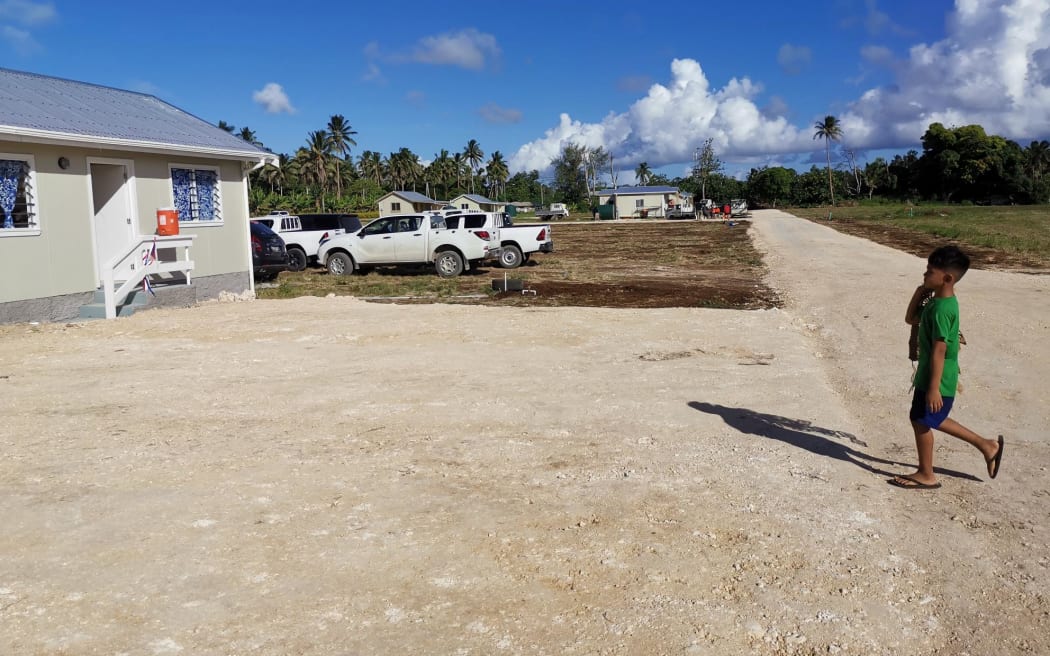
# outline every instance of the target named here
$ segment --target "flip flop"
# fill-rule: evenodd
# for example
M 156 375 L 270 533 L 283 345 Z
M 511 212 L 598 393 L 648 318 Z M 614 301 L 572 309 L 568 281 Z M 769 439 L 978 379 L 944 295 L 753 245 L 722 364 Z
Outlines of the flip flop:
M 998 443 L 999 447 L 997 453 L 993 458 L 986 460 L 988 467 L 988 471 L 990 478 L 994 479 L 998 474 L 1004 448 L 1004 439 L 1001 434 L 998 438 Z
M 916 480 L 910 476 L 905 476 L 901 475 L 887 481 L 890 484 L 905 489 L 937 489 L 941 487 L 941 483 L 924 484 Z M 908 481 L 911 483 L 905 483 L 901 481 Z

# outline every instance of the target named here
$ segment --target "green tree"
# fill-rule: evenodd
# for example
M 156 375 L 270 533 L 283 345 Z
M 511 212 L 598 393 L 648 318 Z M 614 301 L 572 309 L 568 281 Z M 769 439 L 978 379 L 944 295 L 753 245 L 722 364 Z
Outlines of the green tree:
M 490 193 L 496 193 L 494 199 L 498 201 L 501 189 L 505 191 L 505 183 L 509 176 L 509 168 L 501 152 L 495 150 L 491 155 L 488 163 L 486 166 L 486 177 L 490 184 Z
M 747 179 L 747 197 L 750 204 L 759 207 L 768 207 L 775 208 L 780 204 L 788 202 L 792 199 L 792 190 L 797 174 L 793 169 L 782 167 L 751 169 Z
M 471 180 L 470 189 L 473 194 L 475 190 L 474 185 L 474 177 L 481 164 L 484 160 L 484 153 L 481 149 L 479 144 L 475 139 L 470 139 L 463 151 L 463 158 L 470 168 L 471 174 Z
M 842 128 L 837 118 L 831 115 L 827 115 L 822 122 L 818 122 L 814 125 L 815 131 L 813 139 L 823 139 L 825 143 L 827 163 L 827 173 L 831 205 L 835 206 L 834 188 L 832 178 L 830 156 L 830 142 L 839 140 L 842 136 Z
M 262 148 L 263 144 L 258 140 L 255 132 L 247 127 L 243 127 L 238 134 L 241 139 L 254 146 Z
M 332 153 L 345 159 L 350 156 L 350 146 L 357 146 L 356 142 L 352 137 L 357 133 L 346 120 L 344 116 L 336 114 L 331 116 L 327 126 L 327 131 Z M 336 163 L 337 198 L 342 199 L 342 177 L 340 169 L 343 162 L 337 159 Z
M 709 177 L 713 174 L 718 173 L 723 169 L 723 164 L 717 156 L 713 147 L 713 138 L 707 138 L 698 153 L 693 171 L 694 176 L 699 183 L 700 199 L 707 199 L 707 184 Z
M 382 186 L 384 181 L 384 167 L 382 155 L 375 151 L 366 150 L 361 155 L 359 159 L 359 167 L 362 176 L 374 181 L 377 185 Z
M 577 207 L 587 201 L 587 190 L 585 168 L 586 147 L 570 143 L 563 147 L 561 154 L 553 161 L 555 194 L 561 201 Z
M 323 130 L 309 132 L 306 146 L 300 149 L 296 158 L 300 161 L 302 177 L 307 184 L 315 186 L 317 191 L 315 203 L 319 211 L 325 211 L 324 197 L 328 190 L 329 174 L 329 168 L 331 164 L 331 144 L 327 133 Z
M 889 163 L 882 157 L 878 157 L 864 167 L 864 175 L 867 185 L 869 200 L 873 195 L 876 190 L 883 190 L 883 194 L 892 193 L 896 186 L 896 180 L 891 170 Z
M 224 120 L 220 120 L 217 125 L 218 128 L 223 130 L 231 134 L 235 132 L 236 128 L 231 124 L 226 123 Z
M 648 185 L 653 174 L 647 162 L 642 162 L 635 168 L 635 174 L 638 186 L 644 186 Z

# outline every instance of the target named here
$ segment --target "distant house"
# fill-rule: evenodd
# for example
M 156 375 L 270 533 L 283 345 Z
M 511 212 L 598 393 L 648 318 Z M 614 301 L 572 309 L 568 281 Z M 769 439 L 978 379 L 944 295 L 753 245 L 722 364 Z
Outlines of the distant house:
M 451 200 L 450 204 L 456 208 L 461 209 L 477 210 L 489 212 L 499 212 L 504 211 L 506 203 L 491 200 L 483 196 L 475 194 L 463 194 Z
M 670 210 L 683 203 L 678 187 L 662 186 L 637 186 L 598 190 L 594 192 L 598 205 L 613 205 L 615 209 L 615 218 L 648 218 L 667 217 Z
M 414 191 L 392 191 L 381 197 L 378 202 L 380 217 L 392 215 L 417 213 L 430 210 L 436 210 L 442 208 L 445 204 Z
M 238 293 L 253 288 L 248 202 L 248 172 L 277 157 L 150 95 L 0 68 L 0 318 L 0 322 L 67 320 L 81 315 L 81 307 L 102 302 L 111 317 L 129 291 L 146 277 L 159 288 L 164 281 L 181 283 L 179 296 L 186 305 L 227 291 Z M 179 235 L 156 237 L 160 207 L 178 210 Z M 156 239 L 158 260 L 149 260 Z
M 535 209 L 534 204 L 531 202 L 525 201 L 527 202 L 513 202 L 509 204 L 513 206 L 517 209 L 517 211 L 522 213 L 529 212 L 533 212 Z

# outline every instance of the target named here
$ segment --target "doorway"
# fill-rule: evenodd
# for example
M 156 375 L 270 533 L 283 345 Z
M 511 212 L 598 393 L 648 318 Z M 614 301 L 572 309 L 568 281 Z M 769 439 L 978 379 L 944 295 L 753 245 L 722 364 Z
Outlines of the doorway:
M 130 176 L 130 162 L 116 161 L 89 161 L 91 200 L 93 208 L 92 223 L 94 238 L 94 248 L 98 285 L 102 284 L 103 272 L 112 259 L 122 254 L 137 237 L 133 217 L 132 197 L 129 186 Z

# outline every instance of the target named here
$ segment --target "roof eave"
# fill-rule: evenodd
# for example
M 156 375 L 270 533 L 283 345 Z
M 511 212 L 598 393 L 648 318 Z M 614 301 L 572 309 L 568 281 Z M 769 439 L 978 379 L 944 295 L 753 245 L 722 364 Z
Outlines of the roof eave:
M 194 153 L 220 159 L 245 160 L 258 161 L 260 165 L 270 164 L 277 165 L 279 160 L 276 155 L 257 150 L 240 150 L 200 146 L 193 146 L 108 137 L 75 134 L 0 125 L 0 138 L 12 141 L 50 145 L 61 145 L 85 147 L 94 147 L 117 150 L 129 150 L 159 154 L 178 153 Z

